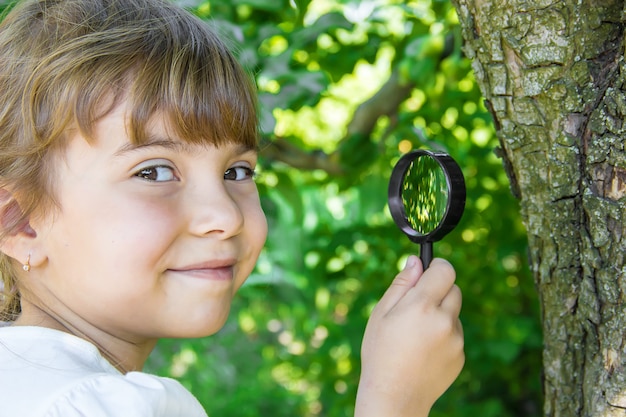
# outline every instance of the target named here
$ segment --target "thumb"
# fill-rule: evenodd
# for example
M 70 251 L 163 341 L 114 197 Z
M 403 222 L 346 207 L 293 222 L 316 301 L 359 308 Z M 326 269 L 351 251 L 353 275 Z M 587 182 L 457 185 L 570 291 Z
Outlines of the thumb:
M 405 295 L 409 290 L 415 286 L 423 272 L 423 268 L 421 262 L 417 256 L 411 255 L 407 260 L 407 262 L 404 268 L 394 279 L 391 284 L 382 297 L 378 304 L 377 309 L 382 310 L 381 313 L 385 314 L 393 308 Z

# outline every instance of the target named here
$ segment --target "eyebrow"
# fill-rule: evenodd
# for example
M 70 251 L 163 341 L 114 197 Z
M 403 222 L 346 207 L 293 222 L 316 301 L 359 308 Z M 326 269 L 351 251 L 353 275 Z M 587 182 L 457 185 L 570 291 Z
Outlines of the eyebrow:
M 197 152 L 197 146 L 187 142 L 156 136 L 150 136 L 147 141 L 139 144 L 131 143 L 126 143 L 116 150 L 115 155 L 118 156 L 141 149 L 154 147 L 167 149 L 182 153 L 193 153 Z M 258 153 L 258 147 L 251 147 L 245 144 L 238 144 L 234 149 L 234 154 L 243 154 L 251 152 Z M 206 144 L 203 146 L 208 146 L 211 144 Z

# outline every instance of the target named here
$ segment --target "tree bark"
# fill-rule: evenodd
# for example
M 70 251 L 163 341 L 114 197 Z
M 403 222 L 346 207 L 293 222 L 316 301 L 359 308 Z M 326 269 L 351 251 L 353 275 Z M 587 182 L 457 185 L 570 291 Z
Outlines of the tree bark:
M 626 408 L 626 371 L 625 310 L 626 268 L 624 252 L 626 245 L 626 151 L 623 144 L 626 133 L 626 66 L 624 59 L 624 2 L 607 0 L 454 0 L 466 43 L 465 52 L 473 61 L 474 72 L 493 117 L 501 147 L 499 151 L 510 179 L 513 192 L 520 200 L 522 218 L 528 232 L 530 261 L 541 304 L 544 341 L 544 416 L 624 416 Z

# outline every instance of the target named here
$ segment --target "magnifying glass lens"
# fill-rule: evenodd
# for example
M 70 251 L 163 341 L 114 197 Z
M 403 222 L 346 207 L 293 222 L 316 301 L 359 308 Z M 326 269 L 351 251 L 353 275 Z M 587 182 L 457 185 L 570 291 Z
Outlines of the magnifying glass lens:
M 427 235 L 436 229 L 443 220 L 446 210 L 448 199 L 448 184 L 444 170 L 434 158 L 428 155 L 424 155 L 413 160 L 406 171 L 402 185 L 402 200 L 405 211 L 406 218 L 412 229 L 423 235 Z

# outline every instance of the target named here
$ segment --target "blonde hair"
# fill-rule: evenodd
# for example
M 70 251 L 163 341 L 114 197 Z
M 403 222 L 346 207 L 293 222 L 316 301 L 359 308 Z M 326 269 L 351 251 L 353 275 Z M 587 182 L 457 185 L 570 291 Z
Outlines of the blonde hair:
M 175 134 L 187 142 L 219 144 L 234 142 L 253 148 L 257 145 L 257 118 L 254 86 L 248 74 L 243 70 L 220 38 L 209 26 L 186 11 L 164 0 L 28 0 L 17 5 L 0 24 L 0 185 L 3 190 L 11 190 L 21 208 L 20 218 L 3 225 L 2 237 L 13 233 L 34 214 L 54 207 L 54 177 L 50 163 L 52 150 L 62 150 L 68 129 L 76 128 L 89 138 L 97 121 L 125 99 L 130 107 L 129 123 L 131 140 L 137 144 L 147 140 L 146 128 L 151 116 L 165 115 Z M 7 255 L 0 254 L 0 321 L 12 321 L 19 313 L 19 296 L 13 262 Z

